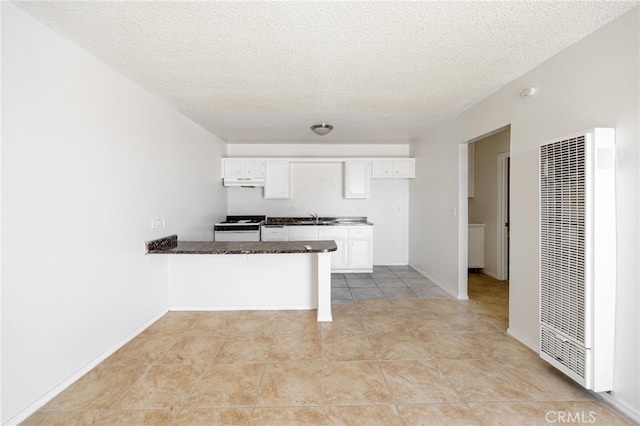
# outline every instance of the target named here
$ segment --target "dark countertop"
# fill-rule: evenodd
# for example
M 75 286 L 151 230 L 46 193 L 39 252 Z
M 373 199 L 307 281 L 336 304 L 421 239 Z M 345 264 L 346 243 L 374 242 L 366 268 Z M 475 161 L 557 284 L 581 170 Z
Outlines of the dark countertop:
M 292 226 L 360 226 L 364 225 L 372 227 L 373 223 L 367 221 L 367 217 L 320 217 L 316 220 L 309 216 L 307 217 L 268 217 L 262 226 L 269 227 Z
M 220 242 L 198 241 L 178 241 L 171 236 L 164 239 L 156 240 L 146 243 L 148 253 L 153 254 L 285 254 L 318 253 L 332 252 L 338 250 L 335 241 L 298 241 L 276 242 Z M 158 242 L 170 239 L 176 244 L 164 244 L 157 248 Z M 307 245 L 311 249 L 306 249 Z

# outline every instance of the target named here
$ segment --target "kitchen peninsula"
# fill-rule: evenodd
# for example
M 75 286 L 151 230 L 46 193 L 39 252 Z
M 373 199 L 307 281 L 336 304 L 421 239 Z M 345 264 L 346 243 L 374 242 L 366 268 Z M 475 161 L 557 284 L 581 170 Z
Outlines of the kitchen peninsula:
M 338 249 L 334 241 L 233 242 L 178 242 L 177 235 L 145 243 L 147 253 L 168 255 L 169 310 L 294 310 L 317 309 L 317 320 L 321 322 L 332 322 L 331 307 L 331 278 L 330 255 Z

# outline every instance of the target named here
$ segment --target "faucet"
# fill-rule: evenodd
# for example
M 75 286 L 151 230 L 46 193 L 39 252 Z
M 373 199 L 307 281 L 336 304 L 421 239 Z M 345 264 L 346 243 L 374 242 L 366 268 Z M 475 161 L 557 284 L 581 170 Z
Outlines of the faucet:
M 316 224 L 319 222 L 319 218 L 317 213 L 309 213 L 311 217 L 315 220 Z

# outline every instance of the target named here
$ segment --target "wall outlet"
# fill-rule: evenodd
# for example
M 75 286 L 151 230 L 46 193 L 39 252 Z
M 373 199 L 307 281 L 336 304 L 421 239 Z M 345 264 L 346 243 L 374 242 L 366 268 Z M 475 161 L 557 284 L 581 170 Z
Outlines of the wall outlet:
M 164 228 L 168 227 L 169 222 L 169 218 L 167 217 L 163 217 L 162 220 L 162 228 Z
M 162 225 L 162 220 L 159 218 L 152 218 L 151 221 L 151 229 L 157 229 L 161 227 Z
M 290 205 L 289 210 L 290 213 L 292 213 L 296 212 L 296 208 L 295 205 Z

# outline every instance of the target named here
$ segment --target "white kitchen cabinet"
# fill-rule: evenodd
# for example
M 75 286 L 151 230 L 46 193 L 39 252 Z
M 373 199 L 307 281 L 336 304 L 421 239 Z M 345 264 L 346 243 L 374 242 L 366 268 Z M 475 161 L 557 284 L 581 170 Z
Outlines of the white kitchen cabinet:
M 265 159 L 247 159 L 227 158 L 223 158 L 223 177 L 227 179 L 258 178 L 265 178 Z
M 373 268 L 373 226 L 358 226 L 356 227 L 349 227 L 348 248 L 348 270 L 356 272 L 370 272 Z
M 287 241 L 289 240 L 287 227 L 283 226 L 261 226 L 261 241 Z
M 290 198 L 290 165 L 288 160 L 265 160 L 265 175 L 264 198 L 267 199 L 286 199 Z
M 406 159 L 375 159 L 371 160 L 371 178 L 415 178 L 415 159 L 411 158 Z
M 335 272 L 346 270 L 348 267 L 348 244 L 349 232 L 347 228 L 342 226 L 338 227 L 328 226 L 330 227 L 319 227 L 318 232 L 318 240 L 331 240 L 335 241 L 338 250 L 331 253 L 331 270 Z
M 370 162 L 367 160 L 346 160 L 344 166 L 344 198 L 363 199 L 369 197 L 369 168 Z
M 318 226 L 310 226 L 302 225 L 300 226 L 288 226 L 288 235 L 289 241 L 318 241 Z
M 415 178 L 415 159 L 411 158 L 406 159 L 394 159 L 392 162 L 392 170 L 394 178 Z
M 468 224 L 468 268 L 484 268 L 484 240 L 485 224 Z
M 371 178 L 391 178 L 393 175 L 392 171 L 393 165 L 393 161 L 390 159 L 376 159 L 371 161 Z

